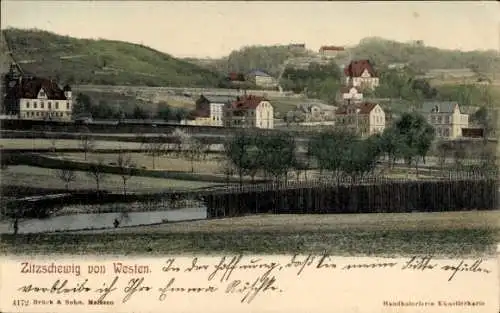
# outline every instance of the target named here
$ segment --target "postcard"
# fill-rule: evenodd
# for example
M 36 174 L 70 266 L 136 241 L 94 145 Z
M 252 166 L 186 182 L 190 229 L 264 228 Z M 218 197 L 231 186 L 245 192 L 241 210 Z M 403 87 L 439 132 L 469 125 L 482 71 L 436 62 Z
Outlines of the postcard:
M 500 97 L 500 21 L 496 2 L 378 2 L 190 1 L 5 1 L 1 2 L 0 222 L 0 313 L 75 312 L 297 312 L 391 313 L 451 312 L 500 313 L 500 238 L 498 136 Z

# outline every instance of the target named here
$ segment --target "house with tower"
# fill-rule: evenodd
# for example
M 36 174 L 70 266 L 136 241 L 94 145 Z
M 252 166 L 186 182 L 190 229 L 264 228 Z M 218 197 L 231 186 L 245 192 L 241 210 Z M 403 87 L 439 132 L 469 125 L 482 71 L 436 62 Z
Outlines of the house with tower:
M 15 115 L 21 119 L 54 120 L 72 120 L 73 100 L 71 87 L 67 85 L 61 88 L 56 81 L 48 78 L 21 75 L 12 71 L 5 76 L 5 83 L 4 112 L 9 115 Z

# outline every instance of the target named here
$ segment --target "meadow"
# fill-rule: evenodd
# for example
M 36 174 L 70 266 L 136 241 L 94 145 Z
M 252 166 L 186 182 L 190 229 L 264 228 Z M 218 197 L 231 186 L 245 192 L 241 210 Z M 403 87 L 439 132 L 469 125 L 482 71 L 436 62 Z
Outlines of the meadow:
M 2 185 L 22 186 L 31 187 L 41 187 L 51 189 L 65 189 L 65 184 L 57 175 L 57 170 L 53 169 L 39 167 L 20 165 L 8 167 L 1 171 Z M 149 177 L 133 176 L 127 182 L 127 190 L 140 193 L 157 192 L 165 191 L 165 189 L 194 189 L 207 187 L 217 185 L 216 183 L 158 178 Z M 75 181 L 70 183 L 69 189 L 74 190 L 96 190 L 96 185 L 95 180 L 82 171 L 75 171 L 76 177 Z M 123 184 L 122 177 L 118 175 L 107 174 L 100 184 L 100 189 L 112 192 L 123 192 Z
M 155 170 L 178 171 L 191 172 L 192 166 L 191 161 L 185 158 L 172 156 L 172 154 L 155 158 Z M 88 153 L 86 161 L 83 153 L 62 153 L 57 155 L 57 157 L 79 162 L 97 162 L 101 160 L 106 164 L 117 163 L 118 153 Z M 201 159 L 193 162 L 193 168 L 195 173 L 209 173 L 213 174 L 218 173 L 222 173 L 221 165 L 220 162 L 223 156 L 217 155 L 207 155 L 205 160 Z M 130 156 L 131 160 L 137 167 L 142 168 L 152 169 L 152 157 L 143 153 L 129 153 L 126 155 Z
M 32 235 L 1 235 L 0 254 L 100 254 L 152 256 L 170 254 L 231 254 L 235 253 L 256 254 L 326 253 L 349 256 L 386 256 L 390 257 L 420 255 L 472 257 L 494 255 L 494 244 L 500 240 L 500 212 L 496 211 L 482 212 L 464 212 L 395 214 L 319 215 L 260 215 L 243 217 L 125 228 L 100 231 L 87 231 Z
M 81 141 L 72 139 L 59 139 L 55 140 L 45 139 L 0 139 L 0 148 L 9 149 L 24 149 L 28 150 L 33 149 L 49 149 L 53 147 L 61 149 L 77 149 L 81 148 Z M 94 150 L 105 149 L 141 149 L 141 142 L 106 141 L 102 140 L 94 140 Z

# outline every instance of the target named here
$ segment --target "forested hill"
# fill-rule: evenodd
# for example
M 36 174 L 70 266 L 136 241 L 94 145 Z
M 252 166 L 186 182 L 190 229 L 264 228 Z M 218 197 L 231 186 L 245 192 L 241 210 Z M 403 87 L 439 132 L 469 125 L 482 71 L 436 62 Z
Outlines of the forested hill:
M 409 63 L 414 67 L 426 71 L 432 69 L 452 69 L 469 68 L 473 67 L 482 72 L 491 72 L 500 70 L 500 54 L 496 50 L 486 51 L 464 51 L 440 49 L 419 44 L 398 42 L 375 37 L 362 39 L 358 45 L 348 49 L 349 54 L 355 59 L 366 58 L 372 60 L 375 64 L 386 65 L 393 63 Z
M 378 67 L 386 66 L 393 63 L 407 63 L 414 68 L 424 72 L 433 69 L 451 69 L 474 68 L 478 71 L 485 73 L 500 72 L 500 57 L 497 51 L 472 51 L 468 52 L 440 49 L 419 44 L 398 42 L 375 37 L 362 39 L 356 46 L 346 47 L 345 53 L 341 53 L 337 59 L 338 64 L 344 64 L 351 59 L 370 59 Z M 312 62 L 316 53 L 312 51 L 292 51 L 286 46 L 250 46 L 231 52 L 227 57 L 217 60 L 189 60 L 192 62 L 223 73 L 230 71 L 246 71 L 256 68 L 261 69 L 275 75 L 281 70 L 284 62 L 291 58 L 310 57 Z
M 142 45 L 125 42 L 107 40 L 79 39 L 39 30 L 26 30 L 10 28 L 2 31 L 2 35 L 9 45 L 13 57 L 19 64 L 24 71 L 35 75 L 55 78 L 59 81 L 75 84 L 122 85 L 171 86 L 181 86 L 212 87 L 217 86 L 221 79 L 221 75 L 211 70 L 172 56 Z

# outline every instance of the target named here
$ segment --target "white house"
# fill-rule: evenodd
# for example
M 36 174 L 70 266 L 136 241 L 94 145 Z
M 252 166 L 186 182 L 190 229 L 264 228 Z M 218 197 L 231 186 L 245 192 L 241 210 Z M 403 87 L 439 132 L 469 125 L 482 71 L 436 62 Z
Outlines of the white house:
M 233 96 L 211 96 L 201 95 L 199 99 L 196 102 L 196 109 L 194 113 L 195 118 L 203 118 L 204 120 L 203 125 L 219 126 L 223 126 L 224 108 L 227 105 L 235 101 L 237 97 Z
M 274 128 L 274 112 L 273 107 L 267 98 L 252 95 L 240 96 L 239 98 L 234 102 L 226 106 L 224 120 L 224 126 L 229 127 L 256 128 L 263 128 L 270 129 Z
M 58 120 L 70 120 L 72 117 L 73 103 L 71 87 L 67 84 L 62 90 L 55 81 L 44 78 L 34 77 L 30 78 L 20 78 L 16 84 L 9 90 L 9 97 L 14 103 L 20 118 L 27 119 Z
M 341 97 L 344 102 L 353 103 L 357 102 L 361 102 L 363 99 L 363 93 L 358 90 L 359 88 L 352 86 L 348 86 L 346 87 L 342 87 L 340 90 Z
M 435 131 L 436 137 L 441 138 L 447 138 L 452 139 L 462 137 L 462 128 L 469 128 L 469 115 L 461 113 L 459 104 L 455 102 L 424 102 L 420 110 L 422 114 L 426 117 L 429 123 L 434 127 Z
M 369 136 L 378 133 L 382 133 L 386 126 L 386 118 L 384 110 L 378 104 L 370 103 L 359 103 L 357 104 L 351 104 L 338 109 L 336 113 L 336 126 L 351 130 L 352 131 L 357 133 L 362 136 Z
M 263 71 L 259 70 L 253 70 L 247 74 L 247 80 L 253 82 L 256 86 L 268 88 L 272 88 L 276 87 L 278 83 L 276 79 L 267 73 Z
M 350 86 L 365 88 L 374 89 L 379 85 L 379 79 L 377 74 L 369 60 L 359 60 L 355 61 L 351 61 L 345 68 L 344 70 L 345 80 L 345 85 Z

